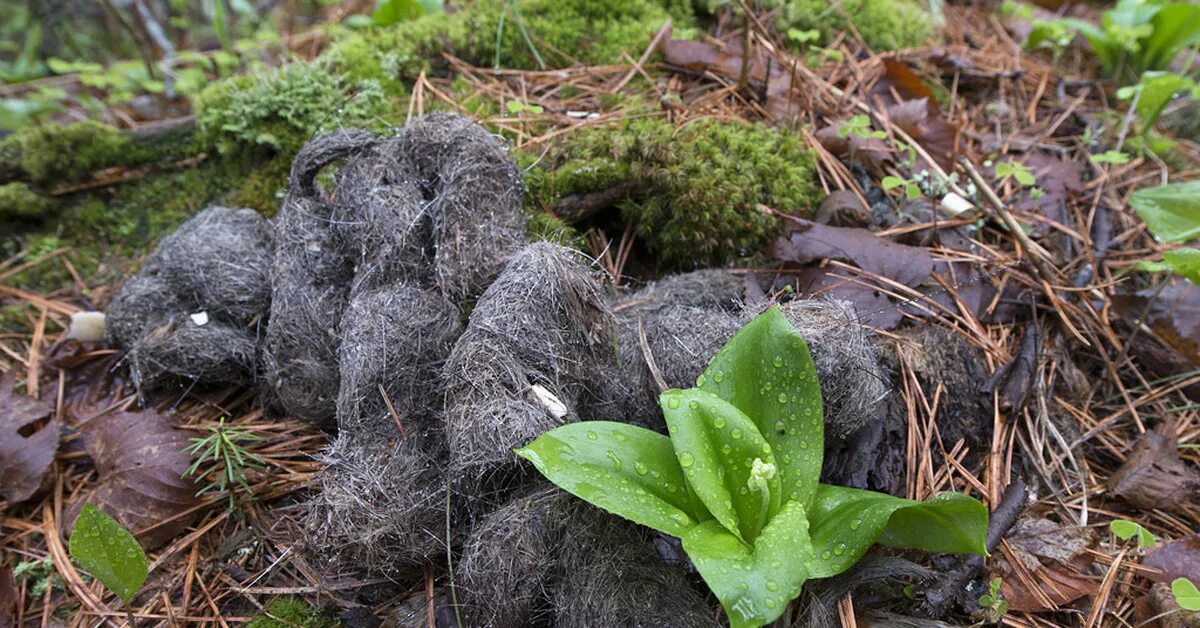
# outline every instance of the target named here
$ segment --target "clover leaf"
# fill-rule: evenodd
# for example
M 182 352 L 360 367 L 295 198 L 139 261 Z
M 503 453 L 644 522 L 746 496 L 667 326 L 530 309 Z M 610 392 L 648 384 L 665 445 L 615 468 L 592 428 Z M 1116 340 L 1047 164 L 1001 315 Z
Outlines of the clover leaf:
M 954 492 L 920 502 L 868 491 L 819 484 L 823 456 L 824 422 L 819 380 L 806 342 L 775 306 L 746 324 L 713 358 L 693 389 L 664 391 L 659 398 L 669 432 L 666 436 L 644 428 L 615 422 L 582 422 L 555 428 L 515 452 L 560 488 L 608 511 L 682 540 L 683 548 L 723 606 L 734 628 L 759 626 L 777 619 L 809 578 L 831 577 L 848 569 L 877 542 L 894 547 L 940 552 L 984 554 L 988 514 L 981 502 Z

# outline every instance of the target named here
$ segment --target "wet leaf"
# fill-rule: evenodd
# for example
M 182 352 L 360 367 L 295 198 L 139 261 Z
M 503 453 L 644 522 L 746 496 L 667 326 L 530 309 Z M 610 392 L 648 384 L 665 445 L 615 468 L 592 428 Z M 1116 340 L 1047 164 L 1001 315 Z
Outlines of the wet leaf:
M 909 286 L 917 286 L 929 278 L 933 268 L 932 258 L 925 249 L 898 244 L 878 237 L 864 229 L 832 227 L 801 219 L 795 219 L 795 231 L 775 241 L 774 255 L 779 259 L 803 264 L 824 259 L 835 259 L 852 263 L 873 274 L 888 278 Z
M 782 494 L 776 459 L 758 427 L 747 415 L 724 399 L 704 390 L 665 390 L 660 400 L 679 466 L 683 468 L 688 484 L 720 524 L 744 541 L 753 541 L 766 523 L 780 508 Z M 754 469 L 754 459 L 771 466 L 771 474 L 756 491 L 749 483 Z
M 82 427 L 85 449 L 94 462 L 99 476 L 99 482 L 84 499 L 116 517 L 121 524 L 135 533 L 147 548 L 152 549 L 170 540 L 188 526 L 196 513 L 182 515 L 200 501 L 196 494 L 200 487 L 191 480 L 182 478 L 192 461 L 185 450 L 189 443 L 185 433 L 170 426 L 165 417 L 152 410 L 118 413 L 94 419 Z M 78 503 L 68 514 L 68 524 L 82 505 Z
M 784 493 L 783 500 L 799 500 L 807 507 L 811 504 L 821 472 L 824 440 L 824 412 L 819 379 L 807 343 L 776 306 L 769 309 L 742 327 L 713 358 L 697 382 L 697 387 L 730 403 L 753 421 L 778 462 L 779 483 Z
M 1185 183 L 1169 184 L 1135 191 L 1130 198 L 1130 205 L 1143 220 L 1152 234 L 1160 241 L 1169 243 L 1184 242 L 1200 237 L 1200 180 Z
M 1159 582 L 1168 582 L 1181 576 L 1196 581 L 1200 581 L 1200 533 L 1193 533 L 1177 540 L 1166 542 L 1147 553 L 1143 560 L 1143 565 L 1159 571 L 1152 573 L 1146 573 L 1146 577 Z
M 802 502 L 789 501 L 767 526 L 752 546 L 744 543 L 714 520 L 697 525 L 683 537 L 683 546 L 696 568 L 728 612 L 731 628 L 739 628 L 765 625 L 777 619 L 800 590 L 806 580 L 813 550 L 808 531 L 809 525 Z
M 612 513 L 672 536 L 681 537 L 700 520 L 710 517 L 689 492 L 670 439 L 647 429 L 622 423 L 597 421 L 571 424 L 552 429 L 515 453 L 529 461 L 554 484 L 575 495 Z
M 148 576 L 148 563 L 144 551 L 131 534 L 114 519 L 89 503 L 84 505 L 72 529 L 69 547 L 70 554 L 81 566 L 99 580 L 127 604 L 142 586 Z
M 813 526 L 810 532 L 815 553 L 810 576 L 816 578 L 829 577 L 843 572 L 855 564 L 875 542 L 894 547 L 944 553 L 971 553 L 986 555 L 985 540 L 989 516 L 987 510 L 979 501 L 959 493 L 944 493 L 924 502 L 915 501 L 875 492 L 823 484 L 819 487 L 812 515 Z
M 14 503 L 26 500 L 37 492 L 53 461 L 59 443 L 60 427 L 58 421 L 52 418 L 52 409 L 45 403 L 14 392 L 15 374 L 11 372 L 0 380 L 0 494 L 8 501 Z

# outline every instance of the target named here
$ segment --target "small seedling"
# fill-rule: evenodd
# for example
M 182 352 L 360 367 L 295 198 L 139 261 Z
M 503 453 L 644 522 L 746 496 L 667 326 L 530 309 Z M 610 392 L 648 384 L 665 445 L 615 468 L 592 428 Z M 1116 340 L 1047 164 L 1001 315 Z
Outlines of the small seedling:
M 979 606 L 989 614 L 996 621 L 1008 613 L 1008 602 L 1001 597 L 1002 579 L 998 577 L 991 580 L 988 587 L 988 593 L 982 596 L 978 600 Z
M 77 519 L 69 540 L 69 553 L 80 565 L 123 601 L 130 626 L 136 625 L 128 604 L 144 583 L 148 574 L 148 563 L 145 553 L 132 534 L 118 522 L 90 503 L 84 505 Z
M 1171 589 L 1176 602 L 1182 609 L 1189 611 L 1200 611 L 1200 592 L 1195 584 L 1186 578 L 1181 577 L 1172 581 Z
M 63 589 L 63 582 L 61 577 L 54 568 L 52 559 L 48 556 L 40 560 L 22 561 L 15 565 L 12 572 L 14 578 L 23 580 L 28 584 L 30 594 L 35 598 L 43 596 L 48 589 Z
M 189 477 L 206 482 L 196 496 L 211 492 L 227 492 L 229 497 L 229 507 L 232 511 L 236 507 L 235 493 L 232 489 L 235 484 L 241 486 L 248 494 L 253 492 L 245 478 L 246 468 L 263 468 L 266 462 L 260 457 L 246 450 L 244 445 L 263 440 L 260 436 L 239 428 L 226 426 L 223 416 L 216 426 L 206 426 L 210 432 L 209 436 L 189 438 L 191 444 L 185 449 L 187 453 L 198 456 L 191 466 L 184 472 L 183 477 Z
M 776 306 L 747 323 L 713 358 L 693 389 L 664 391 L 660 397 L 669 436 L 627 423 L 603 421 L 578 422 L 553 429 L 516 452 L 559 487 L 607 511 L 682 540 L 683 549 L 723 606 L 733 628 L 759 627 L 779 618 L 809 579 L 832 577 L 852 567 L 874 543 L 937 552 L 986 554 L 987 510 L 979 501 L 960 493 L 945 493 L 923 503 L 865 490 L 818 484 L 823 462 L 824 420 L 820 383 L 806 342 Z
M 840 138 L 846 138 L 852 135 L 866 139 L 883 139 L 887 137 L 886 133 L 882 131 L 872 130 L 871 119 L 866 115 L 860 114 L 852 117 L 843 123 L 837 130 L 837 136 Z
M 1095 164 L 1100 164 L 1121 165 L 1130 162 L 1130 156 L 1123 152 L 1112 150 L 1102 153 L 1090 156 L 1090 161 Z
M 506 103 L 507 111 L 512 114 L 519 114 L 522 112 L 528 112 L 536 115 L 544 112 L 544 108 L 535 104 L 526 103 L 516 100 L 511 100 Z
M 1001 181 L 1011 178 L 1022 186 L 1034 186 L 1036 183 L 1036 179 L 1032 172 L 1025 165 L 1015 161 L 1011 161 L 995 164 L 995 174 Z
M 914 181 L 905 179 L 895 176 L 885 176 L 881 182 L 881 186 L 886 192 L 899 187 L 903 187 L 906 199 L 911 201 L 919 199 L 922 195 L 922 191 L 919 185 Z
M 1157 543 L 1157 539 L 1151 532 L 1141 525 L 1135 522 L 1123 519 L 1118 519 L 1110 522 L 1109 526 L 1111 531 L 1115 536 L 1123 541 L 1126 541 L 1136 536 L 1139 548 L 1145 549 L 1155 547 Z

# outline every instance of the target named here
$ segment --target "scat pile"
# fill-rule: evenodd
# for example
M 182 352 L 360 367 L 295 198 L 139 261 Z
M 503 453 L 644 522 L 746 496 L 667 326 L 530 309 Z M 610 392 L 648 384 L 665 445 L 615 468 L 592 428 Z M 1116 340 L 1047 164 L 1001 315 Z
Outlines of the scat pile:
M 124 350 L 135 383 L 141 391 L 173 381 L 213 383 L 240 382 L 257 372 L 257 345 L 270 297 L 271 258 L 275 234 L 269 223 L 253 210 L 212 207 L 192 218 L 164 240 L 144 264 L 140 274 L 130 279 L 115 295 L 107 310 L 106 333 L 109 343 Z
M 652 532 L 596 510 L 552 486 L 513 456 L 511 451 L 561 423 L 595 419 L 621 420 L 663 431 L 655 372 L 670 386 L 690 387 L 716 350 L 767 303 L 747 302 L 746 278 L 719 270 L 669 277 L 630 293 L 608 294 L 592 262 L 576 251 L 548 243 L 524 245 L 521 180 L 501 144 L 484 130 L 457 116 L 436 114 L 418 119 L 391 138 L 347 130 L 316 139 L 299 152 L 275 228 L 234 210 L 210 209 L 163 243 L 142 274 L 129 280 L 110 308 L 110 335 L 147 383 L 171 373 L 210 383 L 258 375 L 265 401 L 289 415 L 339 427 L 300 523 L 299 546 L 323 573 L 333 576 L 368 573 L 398 579 L 445 565 L 447 543 L 456 557 L 455 583 L 465 620 L 472 625 L 717 625 L 708 597 L 675 548 Z M 874 346 L 848 305 L 827 300 L 784 303 L 785 312 L 811 345 L 826 396 L 830 438 L 841 438 L 873 420 L 875 405 L 886 391 Z M 204 353 L 207 370 L 188 364 L 191 315 L 202 308 L 211 318 L 202 331 L 231 330 L 239 336 L 221 339 L 219 361 Z M 146 356 L 170 338 L 180 365 L 168 371 Z M 186 274 L 171 264 L 216 250 L 239 271 L 196 259 Z M 213 237 L 235 217 L 240 221 L 236 238 Z

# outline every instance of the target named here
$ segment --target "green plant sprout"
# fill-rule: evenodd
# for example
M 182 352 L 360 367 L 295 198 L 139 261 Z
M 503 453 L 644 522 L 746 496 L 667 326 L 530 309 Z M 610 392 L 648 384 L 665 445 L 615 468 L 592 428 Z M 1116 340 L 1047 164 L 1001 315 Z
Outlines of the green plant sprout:
M 1136 190 L 1130 197 L 1130 205 L 1146 224 L 1151 234 L 1158 240 L 1165 243 L 1180 243 L 1200 239 L 1200 182 L 1186 182 Z M 1169 250 L 1163 253 L 1163 262 L 1144 261 L 1139 264 L 1138 269 L 1153 271 L 1171 270 L 1200 287 L 1200 249 L 1186 247 Z
M 21 579 L 28 583 L 30 594 L 35 598 L 41 597 L 49 590 L 63 590 L 63 581 L 53 565 L 53 560 L 48 556 L 38 560 L 22 561 L 13 567 L 12 574 L 14 578 Z
M 183 476 L 205 481 L 205 485 L 197 492 L 197 496 L 210 492 L 228 492 L 229 507 L 232 511 L 236 506 L 234 485 L 240 485 L 248 494 L 253 492 L 245 478 L 246 468 L 264 468 L 265 462 L 261 457 L 246 450 L 245 444 L 261 441 L 261 437 L 240 428 L 226 426 L 223 416 L 216 426 L 206 426 L 210 433 L 204 437 L 193 437 L 188 440 L 192 443 L 185 450 L 188 454 L 199 455 Z M 208 465 L 201 468 L 207 460 Z
M 1142 549 L 1154 548 L 1157 544 L 1157 539 L 1150 531 L 1138 523 L 1123 519 L 1118 519 L 1110 522 L 1109 526 L 1112 533 L 1122 541 L 1126 541 L 1136 536 L 1138 547 Z
M 817 372 L 805 341 L 776 305 L 748 323 L 714 356 L 694 388 L 665 390 L 660 397 L 669 436 L 626 423 L 602 421 L 579 422 L 552 429 L 516 452 L 557 486 L 607 511 L 682 540 L 683 548 L 728 615 L 732 628 L 761 626 L 777 619 L 809 579 L 828 578 L 850 569 L 876 541 L 891 547 L 986 555 L 987 510 L 979 501 L 960 493 L 947 493 L 919 502 L 864 490 L 818 484 L 823 462 L 824 414 Z
M 1130 156 L 1122 152 L 1113 150 L 1109 150 L 1102 153 L 1093 155 L 1088 159 L 1095 164 L 1122 165 L 1130 161 Z
M 1036 179 L 1032 172 L 1023 164 L 1010 159 L 1009 161 L 995 164 L 995 175 L 1002 181 L 1010 178 L 1014 180 L 1022 186 L 1028 187 L 1036 185 Z
M 1200 41 L 1200 5 L 1190 2 L 1169 2 L 1165 0 L 1118 0 L 1114 6 L 1103 14 L 1099 26 L 1083 20 L 1066 18 L 1047 22 L 1045 27 L 1033 30 L 1026 42 L 1026 47 L 1035 48 L 1054 38 L 1058 26 L 1064 26 L 1079 33 L 1085 38 L 1100 61 L 1104 74 L 1124 82 L 1131 82 L 1146 71 L 1165 70 L 1180 53 Z
M 1200 611 L 1200 592 L 1195 584 L 1186 578 L 1181 577 L 1172 581 L 1171 588 L 1173 596 L 1181 609 L 1188 611 Z
M 69 553 L 80 565 L 122 600 L 130 627 L 136 626 L 129 604 L 148 576 L 148 562 L 144 551 L 130 532 L 114 519 L 88 502 L 83 507 L 75 523 L 69 542 Z
M 1200 87 L 1192 78 L 1169 72 L 1152 71 L 1143 73 L 1138 84 L 1119 89 L 1116 94 L 1119 99 L 1132 101 L 1134 110 L 1141 122 L 1140 135 L 1145 136 L 1153 129 L 1158 119 L 1169 104 L 1179 93 L 1189 93 L 1193 98 L 1200 97 Z
M 998 623 L 1002 617 L 1006 615 L 1008 611 L 1008 602 L 1001 597 L 1002 578 L 996 577 L 989 582 L 988 593 L 978 598 L 978 604 L 988 617 L 988 619 L 994 623 Z
M 837 136 L 840 138 L 846 138 L 852 135 L 858 137 L 865 139 L 883 139 L 887 137 L 887 132 L 871 129 L 872 124 L 869 116 L 862 114 L 858 114 L 843 123 L 837 130 Z
M 881 186 L 886 192 L 899 187 L 903 187 L 906 199 L 911 201 L 919 199 L 923 193 L 918 183 L 914 181 L 895 176 L 885 176 L 881 182 Z
M 538 104 L 526 103 L 516 100 L 509 100 L 506 104 L 506 110 L 510 113 L 515 115 L 525 111 L 535 115 L 538 115 L 544 112 L 544 108 Z

